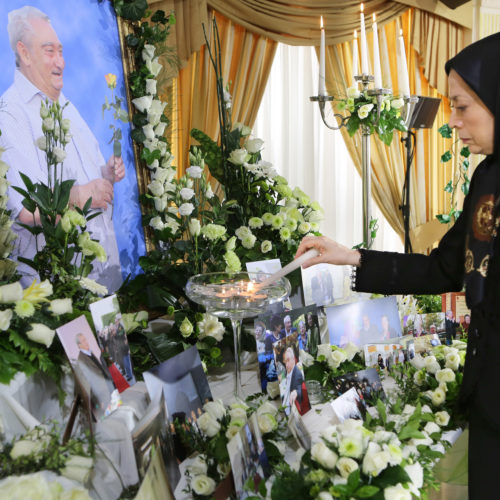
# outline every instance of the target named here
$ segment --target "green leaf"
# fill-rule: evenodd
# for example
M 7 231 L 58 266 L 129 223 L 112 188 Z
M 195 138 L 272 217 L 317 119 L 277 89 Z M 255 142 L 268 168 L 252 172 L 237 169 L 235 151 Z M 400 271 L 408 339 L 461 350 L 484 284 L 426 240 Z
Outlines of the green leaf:
M 440 161 L 443 163 L 445 163 L 449 161 L 452 157 L 451 151 L 446 151 L 441 157 Z
M 447 224 L 450 222 L 450 215 L 448 214 L 438 214 L 436 217 L 440 223 Z
M 146 137 L 143 131 L 139 128 L 136 128 L 132 130 L 130 134 L 132 139 L 136 142 L 142 144 L 146 139 Z
M 465 196 L 466 195 L 469 193 L 470 183 L 471 182 L 465 182 L 461 185 L 461 189 Z
M 29 192 L 34 191 L 34 185 L 29 178 L 24 173 L 20 172 L 20 176 L 28 190 Z
M 444 189 L 445 192 L 452 193 L 453 189 L 453 184 L 451 179 L 447 184 Z
M 452 131 L 451 127 L 447 124 L 445 124 L 439 128 L 438 131 L 442 137 L 447 138 L 451 138 L 452 136 Z
M 356 489 L 359 484 L 360 478 L 360 470 L 359 468 L 355 470 L 348 476 L 348 478 L 347 485 L 350 490 L 353 491 Z
M 381 489 L 376 486 L 368 485 L 363 485 L 357 490 L 356 490 L 354 494 L 355 498 L 369 498 L 373 497 L 376 493 L 380 491 L 380 490 Z
M 460 152 L 460 155 L 466 158 L 468 158 L 470 155 L 470 151 L 468 146 L 466 146 L 462 148 Z
M 114 4 L 115 10 L 117 14 L 125 19 L 133 21 L 139 21 L 143 18 L 148 7 L 147 0 L 132 0 L 128 1 L 120 0 L 115 0 Z
M 403 484 L 411 481 L 408 475 L 405 471 L 401 466 L 388 467 L 388 468 L 381 472 L 381 474 L 375 478 L 373 482 L 380 488 L 385 488 L 399 483 Z

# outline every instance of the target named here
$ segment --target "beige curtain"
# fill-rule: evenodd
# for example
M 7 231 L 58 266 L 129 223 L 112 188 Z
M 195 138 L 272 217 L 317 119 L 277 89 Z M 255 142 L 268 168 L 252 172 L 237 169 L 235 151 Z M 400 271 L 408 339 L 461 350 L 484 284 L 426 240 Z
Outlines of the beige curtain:
M 217 14 L 217 20 L 221 44 L 221 55 L 224 84 L 228 86 L 233 99 L 232 114 L 232 121 L 253 125 L 268 78 L 277 44 L 273 41 L 252 33 L 221 15 Z M 190 135 L 191 128 L 198 128 L 215 140 L 219 137 L 219 130 L 215 76 L 208 54 L 207 47 L 203 46 L 201 50 L 194 53 L 166 93 L 167 100 L 172 103 L 174 112 L 170 140 L 180 176 L 188 165 L 188 153 L 191 142 Z

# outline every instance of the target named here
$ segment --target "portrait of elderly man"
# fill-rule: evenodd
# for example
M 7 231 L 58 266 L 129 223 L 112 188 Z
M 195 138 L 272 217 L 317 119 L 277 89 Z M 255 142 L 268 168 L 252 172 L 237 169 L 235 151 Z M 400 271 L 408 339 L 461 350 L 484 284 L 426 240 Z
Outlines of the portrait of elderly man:
M 16 65 L 12 84 L 1 97 L 4 106 L 0 118 L 0 146 L 6 149 L 3 158 L 10 167 L 7 176 L 10 183 L 8 208 L 17 222 L 32 225 L 37 223 L 37 213 L 34 217 L 22 206 L 22 196 L 11 186 L 25 187 L 19 173 L 24 173 L 34 182 L 47 182 L 47 169 L 45 153 L 36 147 L 35 142 L 42 134 L 41 104 L 45 99 L 65 105 L 68 101 L 62 92 L 65 63 L 62 44 L 47 15 L 30 5 L 9 12 L 7 27 L 10 45 L 14 53 Z M 114 185 L 125 177 L 125 167 L 121 157 L 112 156 L 106 161 L 101 152 L 96 138 L 74 105 L 70 101 L 63 111 L 63 117 L 70 120 L 71 139 L 66 148 L 66 158 L 63 164 L 63 179 L 75 179 L 75 184 L 71 190 L 70 204 L 82 207 L 88 199 L 92 198 L 92 208 L 102 211 L 100 215 L 89 222 L 87 227 L 93 238 L 99 241 L 106 251 L 108 258 L 107 262 L 101 263 L 95 261 L 91 277 L 107 287 L 110 292 L 116 290 L 122 282 L 119 254 L 113 225 L 111 204 L 114 196 Z M 15 243 L 14 258 L 18 255 L 31 259 L 36 253 L 35 239 L 29 232 L 15 223 L 12 228 L 19 234 Z M 17 270 L 24 275 L 23 284 L 30 284 L 35 276 L 34 270 L 20 263 Z M 38 247 L 44 244 L 39 236 Z
M 302 384 L 304 380 L 302 373 L 296 363 L 294 352 L 292 347 L 288 347 L 285 352 L 284 356 L 284 360 L 286 371 L 285 387 L 283 399 L 283 405 L 285 408 L 285 413 L 289 416 L 292 407 L 297 400 L 300 406 L 302 402 Z

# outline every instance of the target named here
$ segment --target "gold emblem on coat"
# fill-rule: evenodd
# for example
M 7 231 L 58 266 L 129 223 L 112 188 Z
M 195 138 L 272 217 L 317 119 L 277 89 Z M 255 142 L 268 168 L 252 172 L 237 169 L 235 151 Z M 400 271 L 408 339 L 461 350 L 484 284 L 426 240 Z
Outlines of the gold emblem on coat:
M 465 254 L 465 262 L 464 264 L 465 270 L 466 275 L 474 270 L 474 258 L 473 254 L 471 250 L 467 248 Z
M 477 240 L 486 242 L 491 240 L 494 226 L 493 214 L 494 202 L 494 197 L 491 193 L 480 197 L 474 212 L 472 226 L 474 236 Z
M 482 260 L 477 270 L 485 279 L 486 277 L 488 272 L 488 268 L 490 255 L 486 255 Z

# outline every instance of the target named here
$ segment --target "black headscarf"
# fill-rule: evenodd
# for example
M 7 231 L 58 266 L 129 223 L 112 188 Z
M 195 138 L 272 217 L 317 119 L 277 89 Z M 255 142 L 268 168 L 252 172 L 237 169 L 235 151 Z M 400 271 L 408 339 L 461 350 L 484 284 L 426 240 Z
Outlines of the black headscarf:
M 470 194 L 470 204 L 471 210 L 468 216 L 468 232 L 466 237 L 465 270 L 466 298 L 470 309 L 484 301 L 485 279 L 487 275 L 489 262 L 493 254 L 494 242 L 497 235 L 499 219 L 500 170 L 500 32 L 480 40 L 467 47 L 446 63 L 445 68 L 448 75 L 453 68 L 482 101 L 494 116 L 494 149 L 492 154 L 487 156 L 474 175 L 474 187 Z

